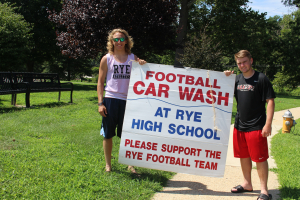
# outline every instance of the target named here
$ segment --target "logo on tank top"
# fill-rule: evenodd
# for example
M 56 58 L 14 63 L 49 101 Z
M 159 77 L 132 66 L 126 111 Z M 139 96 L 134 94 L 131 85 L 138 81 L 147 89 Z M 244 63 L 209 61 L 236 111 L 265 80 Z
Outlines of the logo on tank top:
M 112 65 L 114 66 L 114 70 L 113 79 L 130 79 L 130 65 Z
M 254 89 L 255 87 L 251 85 L 247 84 L 242 84 L 237 86 L 237 90 L 242 91 L 254 91 Z

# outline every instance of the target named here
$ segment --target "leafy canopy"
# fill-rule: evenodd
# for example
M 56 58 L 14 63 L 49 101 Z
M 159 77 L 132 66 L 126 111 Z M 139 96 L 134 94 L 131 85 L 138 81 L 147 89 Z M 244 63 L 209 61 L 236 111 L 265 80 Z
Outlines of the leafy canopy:
M 84 58 L 95 58 L 100 52 L 104 53 L 106 49 L 107 36 L 109 31 L 116 28 L 122 28 L 128 31 L 135 43 L 133 51 L 138 53 L 140 57 L 144 56 L 147 52 L 151 51 L 154 53 L 163 51 L 172 47 L 175 35 L 175 25 L 178 9 L 176 0 L 161 1 L 153 0 L 133 0 L 129 1 L 109 0 L 75 0 L 73 1 L 65 0 L 61 12 L 56 12 L 53 10 L 49 10 L 50 16 L 50 20 L 56 23 L 59 30 L 57 33 L 57 44 L 61 49 L 63 54 L 68 55 L 75 58 L 79 57 Z
M 30 50 L 30 45 L 29 41 L 32 36 L 31 32 L 32 28 L 29 23 L 27 23 L 22 15 L 15 13 L 16 8 L 14 8 L 5 3 L 4 4 L 0 3 L 0 47 L 1 45 L 0 52 L 0 71 L 12 71 L 16 69 L 23 64 L 24 60 L 22 60 L 26 57 Z

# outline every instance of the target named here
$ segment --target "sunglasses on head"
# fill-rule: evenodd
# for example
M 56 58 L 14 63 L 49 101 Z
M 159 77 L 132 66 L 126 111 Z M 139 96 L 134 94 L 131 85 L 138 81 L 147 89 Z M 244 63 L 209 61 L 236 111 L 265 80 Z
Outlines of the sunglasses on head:
M 113 38 L 113 41 L 118 42 L 120 40 L 122 42 L 126 41 L 125 40 L 125 38 L 121 37 L 123 38 Z

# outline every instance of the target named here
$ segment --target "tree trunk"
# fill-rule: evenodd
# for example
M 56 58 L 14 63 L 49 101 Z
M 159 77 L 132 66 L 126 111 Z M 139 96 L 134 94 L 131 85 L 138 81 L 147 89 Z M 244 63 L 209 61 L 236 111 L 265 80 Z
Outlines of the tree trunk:
M 27 73 L 28 72 L 33 72 L 34 70 L 34 61 L 29 60 L 29 61 L 26 62 Z
M 182 0 L 181 4 L 180 15 L 178 31 L 177 39 L 176 40 L 177 46 L 175 55 L 175 59 L 174 66 L 177 67 L 183 67 L 183 65 L 179 62 L 178 58 L 180 58 L 182 54 L 183 56 L 184 51 L 183 49 L 187 32 L 188 16 L 189 9 L 190 5 L 189 3 L 193 3 L 194 1 L 195 0 L 191 0 L 191 2 L 188 1 L 190 0 Z

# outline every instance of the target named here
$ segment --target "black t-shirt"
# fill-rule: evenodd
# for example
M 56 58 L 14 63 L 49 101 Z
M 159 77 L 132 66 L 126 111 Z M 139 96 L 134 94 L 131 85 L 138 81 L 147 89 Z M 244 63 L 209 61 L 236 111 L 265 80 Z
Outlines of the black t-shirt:
M 265 104 L 267 99 L 275 98 L 275 94 L 271 84 L 267 77 L 262 73 L 255 71 L 255 74 L 250 78 L 246 80 L 242 74 L 236 75 L 235 88 L 235 96 L 237 103 L 237 112 L 235 120 L 235 128 L 240 131 L 249 132 L 247 131 L 261 130 L 265 124 L 266 120 L 266 113 Z

